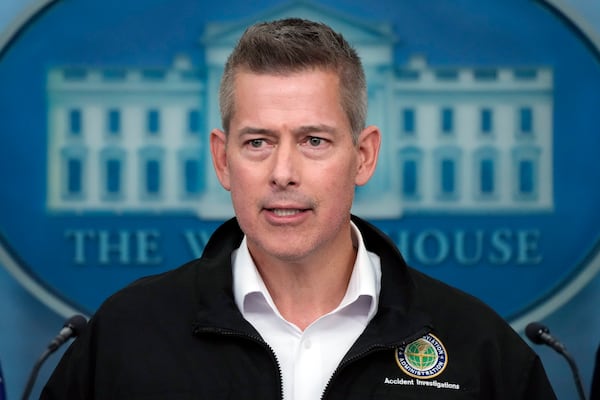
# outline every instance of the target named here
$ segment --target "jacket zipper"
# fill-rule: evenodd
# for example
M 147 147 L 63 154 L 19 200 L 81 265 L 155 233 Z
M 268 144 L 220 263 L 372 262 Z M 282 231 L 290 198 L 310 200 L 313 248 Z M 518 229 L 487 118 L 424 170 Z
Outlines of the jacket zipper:
M 349 358 L 343 360 L 334 371 L 327 383 L 321 396 L 321 400 L 325 400 L 332 382 L 338 373 L 347 365 L 371 354 L 379 351 L 390 350 L 404 346 L 422 337 L 432 330 L 428 327 L 424 327 L 414 334 L 409 336 L 397 344 L 395 343 L 384 345 L 379 344 L 373 345 L 358 353 Z
M 272 347 L 260 337 L 243 332 L 218 328 L 204 327 L 195 327 L 193 331 L 194 336 L 202 333 L 209 334 L 215 334 L 240 338 L 247 339 L 256 343 L 266 349 L 269 353 L 276 367 L 279 378 L 278 380 L 279 384 L 279 399 L 284 400 L 281 368 L 278 360 Z

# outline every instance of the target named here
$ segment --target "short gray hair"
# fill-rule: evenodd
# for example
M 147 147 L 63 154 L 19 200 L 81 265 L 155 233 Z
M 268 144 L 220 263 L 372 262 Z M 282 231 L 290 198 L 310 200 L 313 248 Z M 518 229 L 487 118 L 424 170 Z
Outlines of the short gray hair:
M 356 143 L 358 136 L 366 125 L 367 103 L 366 79 L 361 61 L 355 49 L 338 33 L 325 24 L 297 18 L 291 18 L 268 22 L 264 22 L 253 25 L 245 31 L 227 60 L 220 86 L 219 101 L 223 130 L 229 132 L 229 125 L 235 111 L 234 96 L 234 86 L 235 74 L 241 70 L 262 74 L 284 74 L 313 69 L 331 70 L 337 73 L 339 78 L 341 105 L 347 115 L 352 132 L 353 141 Z

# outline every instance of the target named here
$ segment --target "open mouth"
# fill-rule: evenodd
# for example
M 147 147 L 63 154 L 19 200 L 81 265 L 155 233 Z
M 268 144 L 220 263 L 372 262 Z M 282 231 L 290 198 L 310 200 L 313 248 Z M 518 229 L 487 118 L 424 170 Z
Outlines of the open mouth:
M 269 209 L 269 211 L 270 211 L 276 215 L 282 217 L 292 216 L 300 213 L 304 211 L 305 210 L 299 209 Z

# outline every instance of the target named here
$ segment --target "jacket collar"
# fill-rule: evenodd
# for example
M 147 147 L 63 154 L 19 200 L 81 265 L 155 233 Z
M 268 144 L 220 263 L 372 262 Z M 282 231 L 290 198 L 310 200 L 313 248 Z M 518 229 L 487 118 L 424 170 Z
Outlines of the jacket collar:
M 386 346 L 398 346 L 422 336 L 431 329 L 430 317 L 414 308 L 415 285 L 408 268 L 396 246 L 388 237 L 371 224 L 357 217 L 351 217 L 361 232 L 367 249 L 377 254 L 381 258 L 382 282 L 378 312 L 353 347 L 351 352 L 361 352 L 375 344 Z M 231 254 L 241 243 L 243 234 L 235 218 L 226 222 L 215 231 L 206 246 L 196 276 L 197 298 L 199 309 L 194 327 L 198 329 L 238 332 L 257 337 L 258 333 L 242 316 L 235 303 L 233 293 L 233 280 L 231 268 Z
M 362 233 L 366 248 L 380 257 L 382 273 L 381 289 L 378 312 L 354 345 L 350 353 L 357 353 L 375 344 L 388 347 L 396 347 L 410 342 L 426 334 L 432 329 L 431 317 L 415 307 L 416 291 L 415 283 L 409 269 L 397 247 L 390 238 L 373 225 L 355 216 L 351 216 L 353 221 Z

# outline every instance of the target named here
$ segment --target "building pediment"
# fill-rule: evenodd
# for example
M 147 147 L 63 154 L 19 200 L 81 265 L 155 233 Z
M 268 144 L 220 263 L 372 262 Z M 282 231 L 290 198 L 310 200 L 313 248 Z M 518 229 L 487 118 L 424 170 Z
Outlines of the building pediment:
M 203 35 L 200 40 L 202 44 L 208 48 L 212 46 L 222 46 L 233 47 L 246 28 L 256 22 L 261 21 L 268 21 L 293 17 L 307 19 L 322 22 L 343 33 L 346 39 L 355 46 L 382 45 L 392 46 L 396 41 L 391 24 L 379 21 L 367 21 L 353 17 L 319 4 L 309 1 L 300 0 L 283 4 L 270 9 L 264 12 L 231 24 L 220 22 L 207 24 Z

